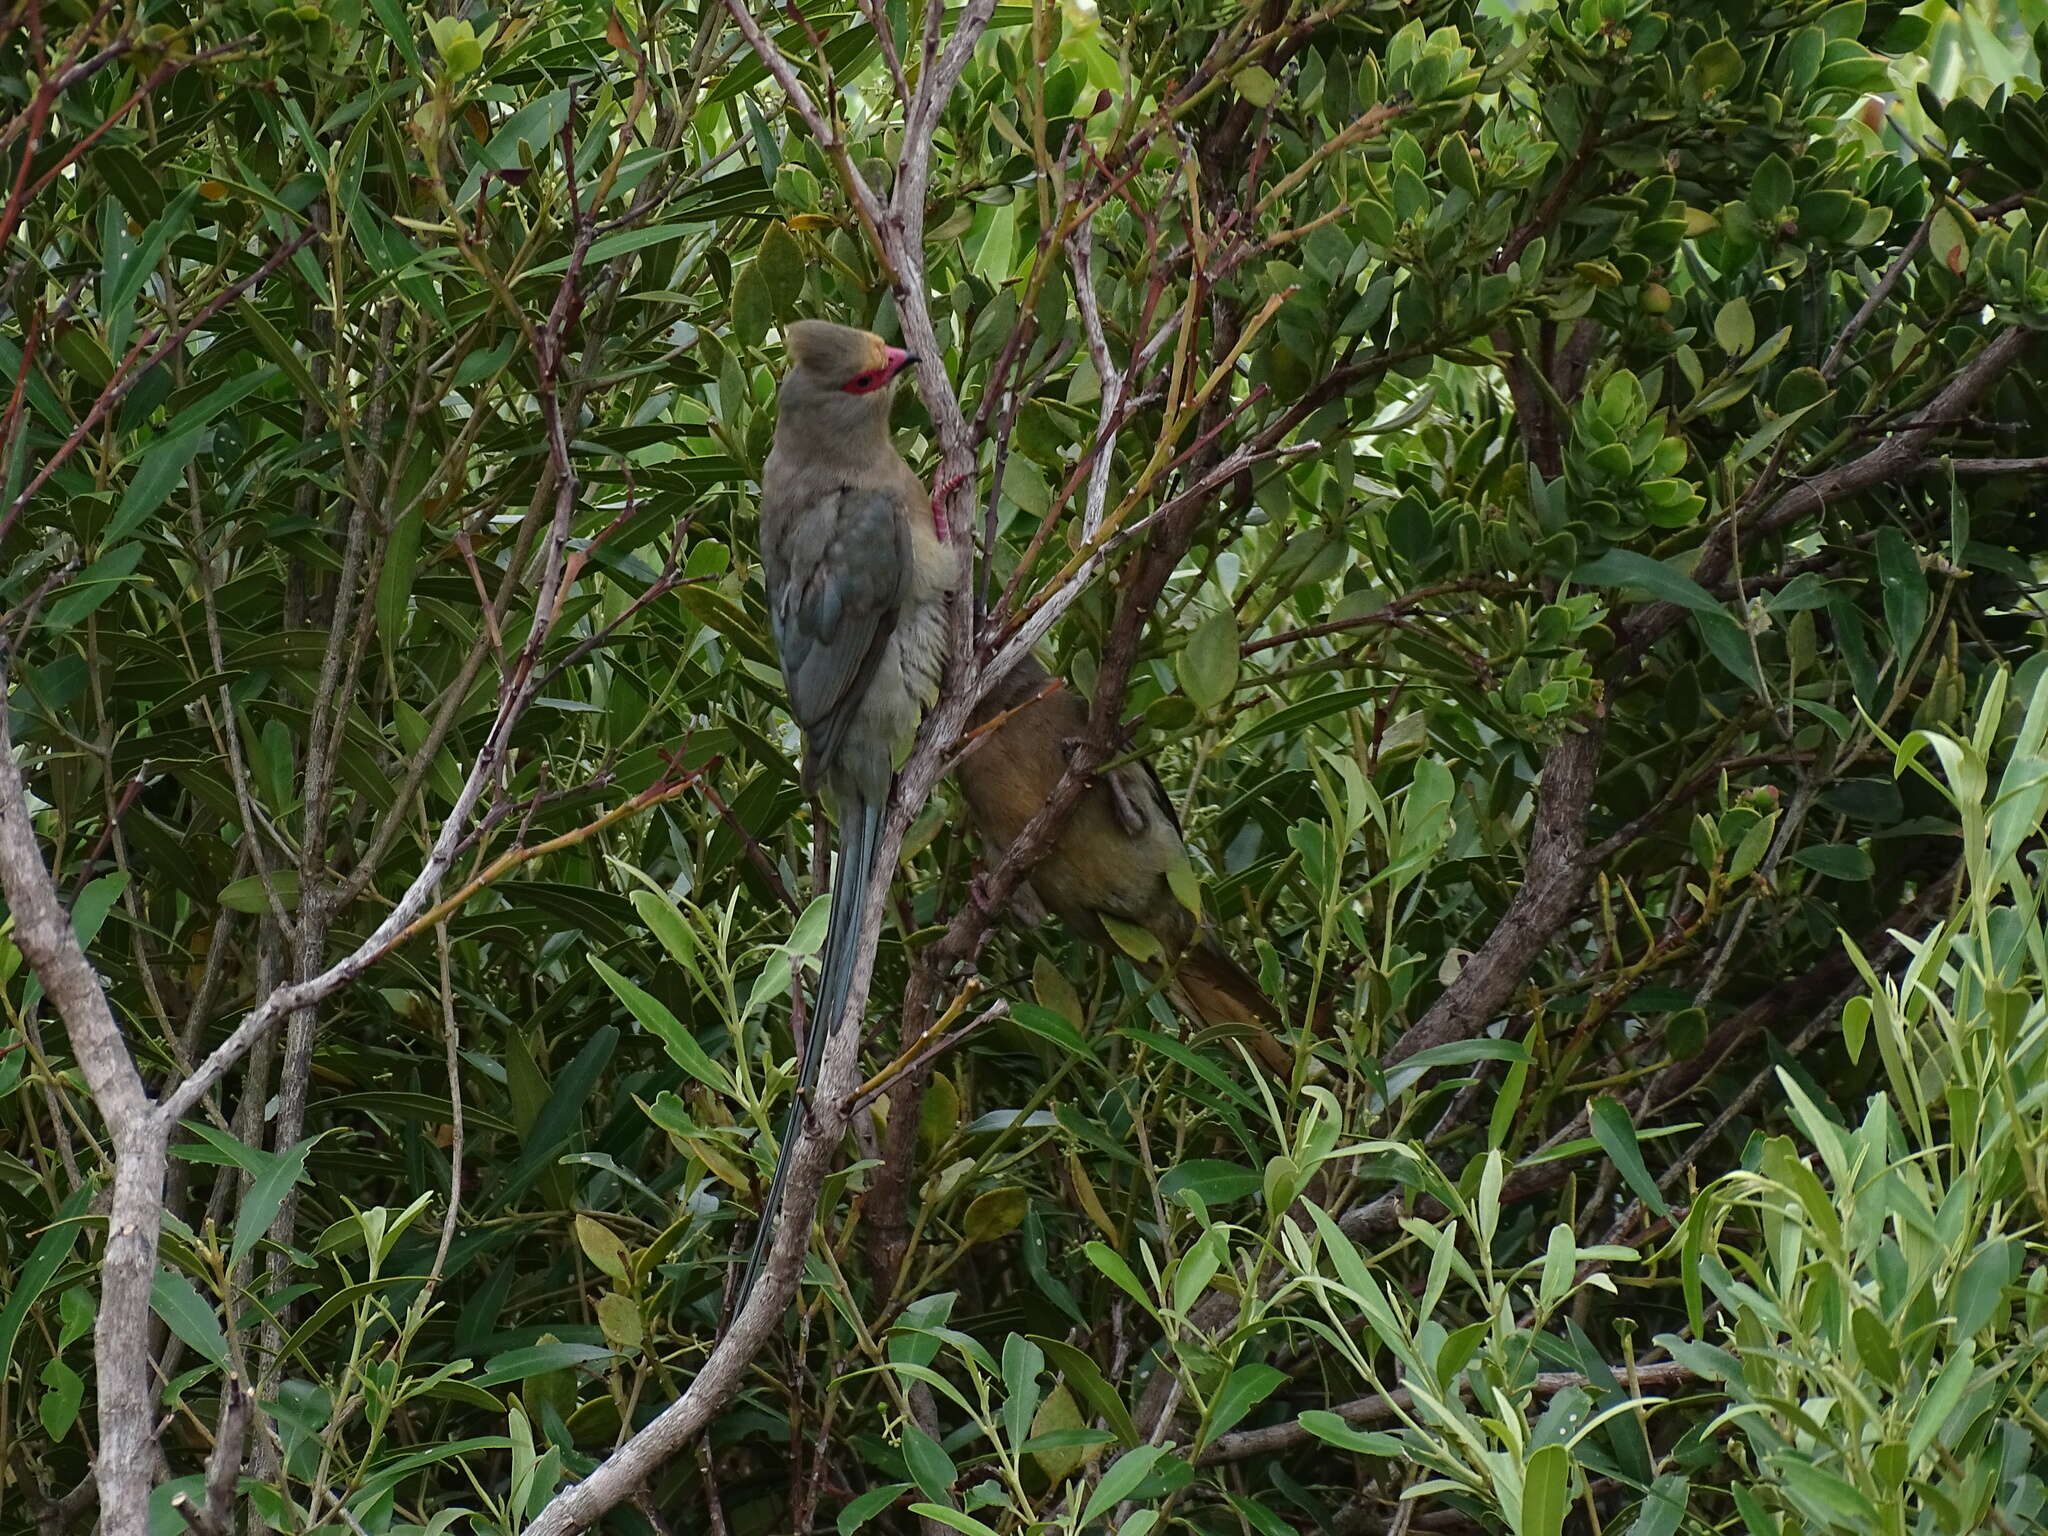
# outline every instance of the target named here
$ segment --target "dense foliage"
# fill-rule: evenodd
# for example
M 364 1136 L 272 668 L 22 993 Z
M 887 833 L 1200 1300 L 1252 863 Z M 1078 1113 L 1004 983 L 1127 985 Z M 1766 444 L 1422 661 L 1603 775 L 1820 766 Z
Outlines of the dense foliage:
M 1136 967 L 1045 927 L 980 941 L 975 849 L 947 784 L 911 823 L 866 1014 L 865 1100 L 824 1194 L 799 1305 L 722 1413 L 607 1529 L 1060 1531 L 2021 1532 L 2046 1519 L 2048 932 L 2034 892 L 2048 774 L 2048 676 L 2036 592 L 2048 133 L 2026 15 L 2010 8 L 1637 0 L 968 5 L 942 19 L 909 0 L 762 8 L 754 22 L 801 76 L 809 125 L 725 5 L 20 2 L 0 39 L 0 599 L 7 716 L 38 847 L 151 1095 L 167 1096 L 276 990 L 359 954 L 363 974 L 231 1049 L 174 1136 L 147 1344 L 157 1531 L 516 1532 L 689 1384 L 716 1340 L 790 1092 L 790 983 L 819 945 L 823 811 L 801 795 L 753 554 L 752 489 L 772 429 L 779 323 L 813 313 L 889 331 L 926 308 L 945 355 L 897 419 L 914 464 L 969 451 L 978 652 L 1079 586 L 1043 651 L 1104 717 L 1077 762 L 1150 755 L 1197 849 L 1204 915 L 1284 1008 L 1296 1072 L 1276 1082 L 1229 1029 L 1189 1034 Z M 110 1361 L 95 1353 L 110 1173 L 128 1148 L 66 998 L 0 934 L 0 1534 L 88 1529 Z M 915 162 L 930 153 L 915 299 L 874 208 Z M 935 63 L 933 41 L 987 27 L 936 119 L 904 110 Z M 454 863 L 424 912 L 402 905 L 445 830 Z

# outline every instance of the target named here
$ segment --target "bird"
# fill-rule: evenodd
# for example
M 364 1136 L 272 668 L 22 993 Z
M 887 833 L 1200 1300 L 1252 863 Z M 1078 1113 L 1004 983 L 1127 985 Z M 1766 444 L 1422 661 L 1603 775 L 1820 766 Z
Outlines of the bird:
M 892 440 L 888 418 L 898 379 L 918 358 L 871 332 L 816 319 L 801 319 L 783 332 L 790 363 L 778 388 L 776 425 L 760 483 L 760 548 L 770 623 L 791 711 L 803 735 L 803 789 L 829 795 L 839 827 L 828 923 L 815 998 L 785 1132 L 734 1309 L 745 1306 L 775 1231 L 794 1143 L 829 1040 L 841 1026 L 857 957 L 862 897 L 877 857 L 883 814 L 892 785 L 925 711 L 935 702 L 948 651 L 948 608 L 958 569 L 935 524 L 930 497 Z
M 1192 875 L 1178 819 L 1151 763 L 1141 759 L 1112 768 L 1084 789 L 1051 849 L 1028 872 L 1011 905 L 1029 923 L 1038 904 L 1076 935 L 1112 953 L 1129 953 L 1109 924 L 1134 925 L 1156 942 L 1161 956 L 1141 967 L 1163 981 L 1168 1000 L 1191 1024 L 1252 1024 L 1249 1044 L 1263 1067 L 1284 1081 L 1292 1076 L 1295 1055 L 1270 1032 L 1281 1023 L 1280 1013 L 1256 982 L 1228 956 L 1174 887 L 1180 866 L 1192 891 Z M 1067 767 L 1069 744 L 1085 735 L 1088 708 L 1070 687 L 1054 686 L 1046 668 L 1029 654 L 992 686 L 973 711 L 968 749 L 955 770 L 972 820 L 992 856 L 1000 858 L 1051 796 Z

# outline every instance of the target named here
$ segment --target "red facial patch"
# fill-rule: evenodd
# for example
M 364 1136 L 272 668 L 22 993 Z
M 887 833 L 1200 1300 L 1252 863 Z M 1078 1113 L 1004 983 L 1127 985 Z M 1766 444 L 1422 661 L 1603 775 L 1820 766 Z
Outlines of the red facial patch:
M 841 386 L 843 392 L 858 395 L 874 392 L 888 383 L 914 360 L 911 354 L 900 348 L 885 345 L 883 352 L 883 361 L 879 366 L 860 372 Z

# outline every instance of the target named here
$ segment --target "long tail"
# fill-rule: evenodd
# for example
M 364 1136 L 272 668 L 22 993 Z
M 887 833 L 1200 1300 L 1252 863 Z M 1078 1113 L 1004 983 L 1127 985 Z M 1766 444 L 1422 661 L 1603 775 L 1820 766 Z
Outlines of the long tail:
M 1278 1011 L 1253 979 L 1204 935 L 1187 948 L 1168 983 L 1168 996 L 1184 1014 L 1203 1026 L 1231 1023 L 1254 1025 L 1255 1030 L 1248 1043 L 1265 1068 L 1283 1080 L 1291 1077 L 1295 1056 L 1268 1031 L 1282 1022 Z
M 877 854 L 882 816 L 881 803 L 869 801 L 846 818 L 833 877 L 831 905 L 818 988 L 809 1018 L 804 1052 L 771 1183 L 761 1211 L 755 1240 L 734 1301 L 734 1313 L 744 1306 L 762 1268 L 776 1229 L 792 1154 L 822 1062 L 825 1044 L 841 1024 L 856 960 L 863 894 Z

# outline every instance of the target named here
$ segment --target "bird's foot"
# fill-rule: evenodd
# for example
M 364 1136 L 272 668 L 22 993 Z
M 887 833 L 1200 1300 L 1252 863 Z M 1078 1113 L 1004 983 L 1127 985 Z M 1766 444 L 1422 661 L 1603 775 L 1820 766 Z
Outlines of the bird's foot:
M 971 479 L 971 472 L 964 472 L 950 477 L 938 483 L 931 496 L 931 506 L 935 533 L 942 542 L 949 538 L 949 526 L 944 508 L 947 498 L 962 484 Z
M 985 870 L 972 875 L 969 884 L 969 898 L 977 911 L 985 917 L 993 918 L 999 914 L 1001 904 L 995 901 L 990 892 L 990 877 Z

